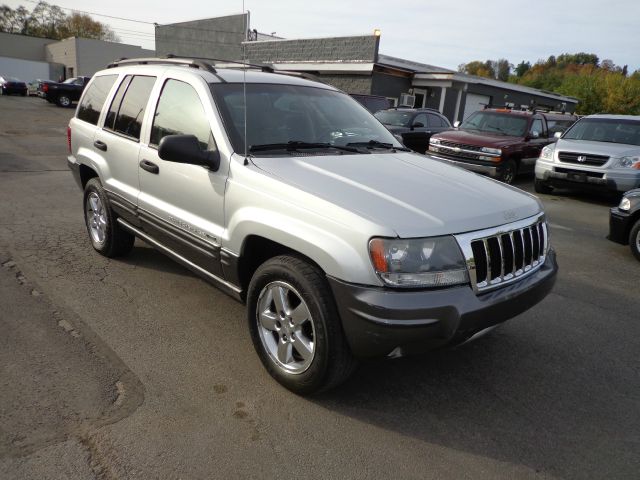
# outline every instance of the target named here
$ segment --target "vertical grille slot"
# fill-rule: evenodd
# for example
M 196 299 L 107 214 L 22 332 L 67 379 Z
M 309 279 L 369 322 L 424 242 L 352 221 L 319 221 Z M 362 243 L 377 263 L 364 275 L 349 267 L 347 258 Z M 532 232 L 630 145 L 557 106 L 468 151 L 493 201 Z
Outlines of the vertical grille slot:
M 481 240 L 471 242 L 471 246 L 475 262 L 476 274 L 476 282 L 481 283 L 487 280 L 487 257 L 486 252 L 484 246 L 484 242 Z
M 541 221 L 538 225 L 540 244 L 540 254 L 541 256 L 545 254 L 546 242 L 545 230 L 543 225 Z
M 490 281 L 501 277 L 502 267 L 502 254 L 500 245 L 497 237 L 492 237 L 487 240 L 487 246 L 490 259 Z
M 514 258 L 516 270 L 522 270 L 524 266 L 524 243 L 520 229 L 512 232 L 513 241 L 514 245 Z
M 533 225 L 530 229 L 532 238 L 533 249 L 532 247 L 532 262 L 537 261 L 540 256 L 540 245 L 538 231 L 537 226 Z
M 521 231 L 524 245 L 524 262 L 525 268 L 531 264 L 532 260 L 532 242 L 530 230 L 526 228 Z
M 500 239 L 502 245 L 503 265 L 504 271 L 504 275 L 509 275 L 515 273 L 514 262 L 514 254 L 513 243 L 510 234 L 503 234 Z

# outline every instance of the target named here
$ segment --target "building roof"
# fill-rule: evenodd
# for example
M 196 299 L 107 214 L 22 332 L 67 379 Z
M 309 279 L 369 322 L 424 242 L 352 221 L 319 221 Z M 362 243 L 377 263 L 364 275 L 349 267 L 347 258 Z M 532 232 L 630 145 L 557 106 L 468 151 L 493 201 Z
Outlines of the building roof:
M 417 73 L 455 73 L 453 70 L 422 63 L 412 61 L 382 54 L 379 54 L 377 63 L 381 65 L 386 66 L 408 70 Z

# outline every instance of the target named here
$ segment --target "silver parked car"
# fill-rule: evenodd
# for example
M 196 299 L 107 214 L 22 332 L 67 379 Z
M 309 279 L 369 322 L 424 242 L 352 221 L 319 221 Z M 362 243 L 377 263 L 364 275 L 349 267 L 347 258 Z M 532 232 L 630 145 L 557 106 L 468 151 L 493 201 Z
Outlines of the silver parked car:
M 542 207 L 536 197 L 444 163 L 407 151 L 375 117 L 348 95 L 330 86 L 266 68 L 226 69 L 189 59 L 145 59 L 120 61 L 95 75 L 82 96 L 68 130 L 69 166 L 84 193 L 83 208 L 92 248 L 109 258 L 129 253 L 137 236 L 247 305 L 248 326 L 258 355 L 269 373 L 284 386 L 301 394 L 333 387 L 349 377 L 357 358 L 407 354 L 465 340 L 524 311 L 543 299 L 554 285 L 557 268 Z
M 554 187 L 587 188 L 623 192 L 640 186 L 640 116 L 618 115 L 591 115 L 581 119 L 560 136 L 557 142 L 545 147 L 536 163 L 535 174 L 535 190 L 539 193 L 550 193 Z

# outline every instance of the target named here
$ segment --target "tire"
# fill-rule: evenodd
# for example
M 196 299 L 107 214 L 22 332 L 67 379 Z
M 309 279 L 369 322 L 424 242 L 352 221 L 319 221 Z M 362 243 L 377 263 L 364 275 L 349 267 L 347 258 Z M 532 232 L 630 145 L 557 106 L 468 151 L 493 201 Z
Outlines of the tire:
M 72 104 L 72 102 L 69 96 L 63 94 L 58 96 L 57 100 L 57 104 L 61 107 L 66 108 L 70 107 Z
M 505 183 L 509 184 L 513 184 L 517 174 L 518 167 L 515 161 L 511 159 L 508 159 L 503 161 L 502 171 L 499 177 L 499 180 Z
M 124 230 L 117 223 L 117 217 L 111 208 L 105 192 L 98 178 L 92 178 L 87 183 L 84 191 L 83 204 L 85 223 L 93 248 L 102 255 L 110 258 L 127 255 L 133 247 L 135 236 Z
M 631 229 L 629 236 L 629 245 L 632 253 L 637 260 L 640 261 L 640 219 L 636 221 L 636 222 Z
M 297 394 L 306 395 L 330 389 L 345 381 L 352 373 L 356 365 L 346 341 L 332 293 L 323 272 L 319 268 L 296 256 L 282 255 L 270 259 L 258 268 L 250 282 L 247 299 L 247 317 L 252 340 L 259 357 L 269 374 L 282 385 Z
M 536 178 L 534 180 L 534 189 L 536 193 L 547 194 L 549 194 L 553 192 L 553 187 L 552 187 L 546 183 Z

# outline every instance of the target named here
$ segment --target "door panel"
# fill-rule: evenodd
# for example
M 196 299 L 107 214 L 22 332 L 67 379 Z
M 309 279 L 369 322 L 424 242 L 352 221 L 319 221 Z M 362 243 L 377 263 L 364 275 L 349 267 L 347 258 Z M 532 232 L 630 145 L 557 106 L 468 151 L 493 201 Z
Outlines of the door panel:
M 186 82 L 170 78 L 163 85 L 149 134 L 150 142 L 141 146 L 140 162 L 157 165 L 157 172 L 153 174 L 152 168 L 139 168 L 140 194 L 138 199 L 140 219 L 144 230 L 183 257 L 211 273 L 222 278 L 222 270 L 220 260 L 220 242 L 224 226 L 224 214 L 223 205 L 227 171 L 221 168 L 218 172 L 211 171 L 207 167 L 166 161 L 159 158 L 157 147 L 163 137 L 169 134 L 191 134 L 197 137 L 203 149 L 216 149 L 211 130 L 210 117 L 203 105 L 210 102 L 203 92 Z

